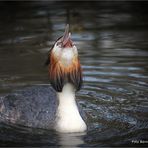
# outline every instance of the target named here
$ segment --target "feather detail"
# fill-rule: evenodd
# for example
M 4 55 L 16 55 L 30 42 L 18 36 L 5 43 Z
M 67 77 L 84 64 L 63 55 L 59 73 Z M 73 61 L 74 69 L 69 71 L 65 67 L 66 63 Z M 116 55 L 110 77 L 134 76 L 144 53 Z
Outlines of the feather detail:
M 50 59 L 50 63 L 48 68 L 49 70 L 49 78 L 52 86 L 56 91 L 61 92 L 63 88 L 64 84 L 68 82 L 74 85 L 76 90 L 80 90 L 82 83 L 82 71 L 79 59 L 78 57 L 74 57 L 71 64 L 68 66 L 63 65 L 63 64 L 57 57 L 56 58 L 52 52 L 51 53 L 49 59 Z

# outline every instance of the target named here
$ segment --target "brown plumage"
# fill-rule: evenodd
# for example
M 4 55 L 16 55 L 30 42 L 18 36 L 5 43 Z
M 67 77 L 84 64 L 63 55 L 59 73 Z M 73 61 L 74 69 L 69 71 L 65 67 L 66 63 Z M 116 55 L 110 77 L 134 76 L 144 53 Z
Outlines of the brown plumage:
M 48 60 L 47 61 L 49 62 L 46 62 L 48 65 L 49 76 L 50 82 L 52 86 L 56 91 L 61 92 L 64 85 L 64 84 L 68 82 L 73 84 L 78 92 L 78 90 L 80 90 L 82 83 L 82 71 L 79 59 L 78 57 L 74 57 L 72 61 L 71 65 L 67 66 L 63 65 L 63 63 L 56 57 L 54 55 L 51 50 L 49 54 Z
M 69 83 L 73 84 L 75 88 L 77 91 L 81 88 L 82 82 L 82 71 L 78 55 L 77 49 L 74 45 L 70 37 L 69 29 L 69 25 L 67 25 L 65 31 L 64 35 L 57 40 L 52 48 L 49 53 L 48 58 L 46 62 L 46 65 L 48 65 L 49 76 L 50 82 L 52 86 L 56 91 L 61 92 L 63 88 L 64 84 Z

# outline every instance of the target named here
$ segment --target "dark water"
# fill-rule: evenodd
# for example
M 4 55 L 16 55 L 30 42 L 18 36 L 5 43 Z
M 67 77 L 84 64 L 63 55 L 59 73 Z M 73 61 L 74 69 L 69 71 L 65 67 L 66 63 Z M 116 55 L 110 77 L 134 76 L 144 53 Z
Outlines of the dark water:
M 62 35 L 66 22 L 70 23 L 72 37 L 78 49 L 83 68 L 84 78 L 84 86 L 77 95 L 77 99 L 87 113 L 89 129 L 87 133 L 79 134 L 60 134 L 55 132 L 42 129 L 34 129 L 6 123 L 0 123 L 0 146 L 70 146 L 97 146 L 146 146 L 148 143 L 148 58 L 148 15 L 147 2 L 136 2 L 132 3 L 128 2 L 72 2 L 68 3 L 58 2 L 34 2 L 30 3 L 14 2 L 9 3 L 1 2 L 0 7 L 0 94 L 1 96 L 12 91 L 23 88 L 27 86 L 49 84 L 47 73 L 47 69 L 44 64 L 48 52 L 55 39 Z

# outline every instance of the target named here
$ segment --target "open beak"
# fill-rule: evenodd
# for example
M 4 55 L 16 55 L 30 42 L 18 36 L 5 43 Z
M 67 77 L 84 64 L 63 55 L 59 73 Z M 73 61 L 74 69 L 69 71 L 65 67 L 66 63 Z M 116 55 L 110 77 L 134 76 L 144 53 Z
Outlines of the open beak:
M 70 38 L 69 28 L 69 24 L 67 24 L 65 30 L 64 34 L 61 40 L 63 48 L 64 47 L 72 47 L 72 42 Z

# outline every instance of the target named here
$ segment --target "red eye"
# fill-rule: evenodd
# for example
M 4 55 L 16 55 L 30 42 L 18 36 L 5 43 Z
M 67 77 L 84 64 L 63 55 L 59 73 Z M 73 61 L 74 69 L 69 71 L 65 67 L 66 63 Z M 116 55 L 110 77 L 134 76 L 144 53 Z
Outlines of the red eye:
M 61 42 L 57 42 L 57 46 L 61 45 L 63 43 Z

